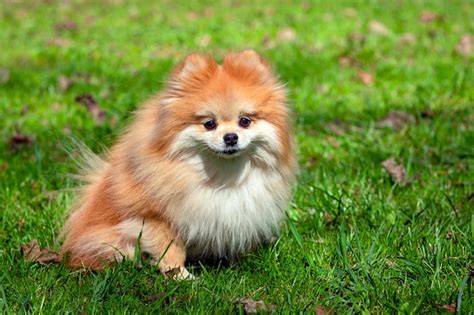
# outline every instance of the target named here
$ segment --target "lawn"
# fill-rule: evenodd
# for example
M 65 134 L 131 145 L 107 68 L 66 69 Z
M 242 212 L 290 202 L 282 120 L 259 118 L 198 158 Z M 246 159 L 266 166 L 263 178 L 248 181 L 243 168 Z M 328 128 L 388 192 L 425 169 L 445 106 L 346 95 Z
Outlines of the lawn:
M 368 1 L 364 4 L 345 1 L 264 2 L 256 1 L 226 1 L 216 4 L 210 1 L 139 1 L 14 1 L 0 0 L 0 313 L 131 313 L 154 312 L 179 313 L 244 313 L 245 307 L 239 299 L 260 300 L 277 313 L 433 313 L 447 311 L 471 315 L 474 311 L 474 116 L 474 2 L 467 1 Z M 151 266 L 138 267 L 130 261 L 100 273 L 67 270 L 62 264 L 40 265 L 25 260 L 18 248 L 33 239 L 54 250 L 59 250 L 58 232 L 74 199 L 76 165 L 74 144 L 78 139 L 99 154 L 114 142 L 136 107 L 161 87 L 171 68 L 188 53 L 199 50 L 221 58 L 226 51 L 254 48 L 267 57 L 291 92 L 300 169 L 294 197 L 288 211 L 288 220 L 275 243 L 261 248 L 234 264 L 203 264 L 189 267 L 199 279 L 179 282 L 164 278 Z M 381 164 L 391 158 L 407 176 L 398 179 Z M 89 93 L 99 105 L 88 110 L 75 97 Z

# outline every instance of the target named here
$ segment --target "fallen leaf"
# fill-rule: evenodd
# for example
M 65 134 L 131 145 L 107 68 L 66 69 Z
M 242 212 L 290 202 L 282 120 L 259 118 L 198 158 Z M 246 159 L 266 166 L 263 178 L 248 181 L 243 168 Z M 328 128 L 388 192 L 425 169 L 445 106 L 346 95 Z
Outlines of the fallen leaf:
M 357 79 L 363 84 L 367 86 L 370 85 L 371 85 L 374 83 L 374 79 L 372 74 L 367 72 L 359 72 L 357 75 Z
M 407 182 L 406 174 L 405 170 L 403 166 L 396 163 L 394 159 L 389 159 L 382 162 L 382 165 L 384 168 L 389 174 L 394 181 L 395 182 L 401 185 L 405 185 Z
M 354 18 L 357 17 L 358 13 L 354 8 L 348 7 L 350 8 L 345 8 L 343 9 L 343 13 L 346 17 L 350 18 Z
M 59 194 L 57 191 L 44 191 L 43 193 L 44 197 L 46 197 L 50 202 L 55 200 Z
M 202 12 L 202 16 L 209 18 L 214 16 L 215 14 L 214 9 L 211 7 L 206 7 Z
M 323 95 L 329 92 L 330 88 L 328 84 L 326 84 L 322 83 L 324 84 L 319 84 L 315 86 L 315 91 L 318 93 Z
M 329 213 L 328 212 L 324 212 L 323 217 L 324 220 L 327 225 L 331 225 L 335 222 L 335 218 Z
M 78 26 L 74 21 L 66 20 L 68 21 L 65 21 L 55 24 L 55 29 L 59 31 L 66 30 L 75 30 L 79 27 Z
M 474 45 L 474 36 L 470 35 L 463 35 L 460 40 L 456 47 L 456 51 L 463 56 L 467 57 L 471 55 L 473 53 Z
M 427 109 L 422 111 L 421 113 L 421 117 L 427 119 L 431 119 L 433 118 L 435 114 L 434 113 L 431 109 L 427 108 Z
M 387 27 L 382 23 L 378 21 L 374 20 L 371 20 L 369 24 L 369 31 L 374 34 L 383 36 L 388 35 L 389 31 Z
M 188 21 L 192 22 L 198 19 L 199 17 L 199 16 L 196 12 L 192 11 L 186 13 L 186 17 Z
M 325 306 L 316 306 L 314 310 L 317 315 L 325 315 L 334 314 L 335 312 L 336 311 Z
M 261 300 L 257 300 L 257 301 L 248 298 L 246 299 L 238 299 L 235 303 L 235 304 L 244 306 L 244 310 L 245 314 L 252 314 L 257 313 L 257 310 L 261 310 L 271 312 L 275 311 L 276 307 L 276 306 L 272 304 L 268 306 Z
M 393 111 L 376 123 L 378 127 L 387 128 L 391 128 L 397 130 L 398 130 L 404 127 L 405 125 L 414 123 L 416 121 L 415 120 L 414 116 L 408 113 L 399 111 Z
M 271 49 L 276 47 L 276 45 L 275 41 L 270 38 L 270 36 L 266 35 L 263 38 L 261 44 L 262 42 L 263 47 L 265 47 L 267 49 Z
M 347 40 L 352 44 L 355 44 L 360 45 L 364 44 L 366 40 L 366 36 L 363 34 L 359 32 L 352 32 L 347 36 Z
M 399 38 L 399 42 L 402 44 L 412 44 L 416 43 L 416 36 L 411 33 L 403 33 L 405 34 L 401 34 Z
M 452 231 L 448 231 L 446 235 L 446 239 L 449 240 L 451 240 L 453 237 L 453 232 Z
M 5 171 L 9 168 L 9 164 L 6 162 L 0 162 L 0 172 L 4 172 Z
M 201 47 L 206 47 L 210 44 L 211 40 L 211 36 L 208 34 L 203 35 L 201 38 L 200 38 L 198 42 Z
M 435 12 L 428 11 L 424 11 L 420 14 L 419 19 L 420 21 L 424 23 L 428 23 L 443 19 L 441 18 L 443 17 L 439 14 Z
M 101 109 L 91 94 L 85 94 L 75 97 L 75 101 L 84 105 L 92 116 L 96 123 L 101 124 L 99 123 L 103 123 L 106 117 L 106 112 Z
M 434 304 L 434 305 L 438 310 L 448 312 L 446 313 L 455 314 L 456 312 L 456 304 L 449 304 L 445 305 L 439 304 Z
M 17 151 L 18 150 L 22 147 L 27 145 L 31 145 L 34 141 L 33 137 L 28 135 L 22 134 L 17 131 L 15 135 L 10 138 L 9 143 L 10 147 L 13 151 Z
M 60 37 L 56 37 L 48 40 L 47 42 L 49 45 L 58 47 L 63 48 L 70 46 L 71 42 L 70 40 Z
M 21 109 L 20 111 L 22 115 L 24 115 L 28 113 L 29 111 L 29 106 L 26 104 L 24 104 Z
M 328 144 L 334 148 L 336 148 L 340 147 L 340 145 L 339 141 L 335 138 L 331 136 L 327 136 L 329 137 L 325 137 L 327 138 L 325 139 Z
M 273 17 L 275 14 L 275 8 L 270 6 L 265 8 L 264 8 L 263 12 L 265 16 L 269 17 Z
M 318 158 L 315 157 L 315 156 L 311 156 L 307 158 L 306 164 L 308 167 L 312 167 L 316 165 L 318 162 Z
M 331 122 L 326 124 L 324 128 L 339 136 L 341 136 L 345 134 L 346 133 L 346 129 L 342 123 L 336 120 L 336 121 Z
M 59 90 L 63 92 L 69 89 L 74 83 L 75 82 L 71 79 L 63 75 L 60 75 L 58 79 L 58 86 Z
M 338 59 L 338 62 L 340 66 L 345 67 L 356 67 L 360 65 L 360 62 L 355 58 L 351 56 L 345 55 L 340 55 Z
M 146 298 L 148 302 L 152 303 L 157 301 L 162 300 L 164 305 L 168 305 L 169 304 L 171 300 L 168 294 L 164 293 L 157 293 L 149 295 L 147 298 Z
M 57 112 L 61 111 L 61 110 L 63 106 L 59 103 L 56 102 L 52 104 L 51 107 L 54 112 Z
M 10 71 L 8 69 L 4 68 L 0 68 L 0 84 L 4 84 L 8 82 L 10 78 Z
M 297 37 L 295 30 L 289 27 L 288 27 L 280 30 L 277 37 L 278 37 L 279 40 L 283 42 L 289 42 L 294 41 Z
M 63 129 L 62 130 L 63 134 L 68 135 L 72 134 L 71 133 L 71 127 L 69 125 L 65 125 Z
M 109 122 L 110 126 L 112 127 L 116 127 L 118 122 L 118 118 L 116 116 L 112 116 L 112 117 Z
M 167 278 L 174 279 L 179 278 L 177 277 L 181 274 L 181 270 L 180 267 L 177 267 L 170 269 L 164 273 Z
M 33 240 L 28 243 L 21 245 L 21 251 L 26 260 L 32 262 L 36 262 L 42 265 L 46 265 L 52 263 L 56 263 L 60 261 L 60 255 L 56 252 L 52 251 L 47 248 L 41 248 L 37 240 Z

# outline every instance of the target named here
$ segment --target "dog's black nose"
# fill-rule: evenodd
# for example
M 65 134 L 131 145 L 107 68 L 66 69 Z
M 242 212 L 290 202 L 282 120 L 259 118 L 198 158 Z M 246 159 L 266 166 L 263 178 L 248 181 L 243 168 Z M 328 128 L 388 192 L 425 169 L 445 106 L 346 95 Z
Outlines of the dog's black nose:
M 238 141 L 238 135 L 234 133 L 227 133 L 229 134 L 225 134 L 223 138 L 226 145 L 230 146 L 235 145 Z

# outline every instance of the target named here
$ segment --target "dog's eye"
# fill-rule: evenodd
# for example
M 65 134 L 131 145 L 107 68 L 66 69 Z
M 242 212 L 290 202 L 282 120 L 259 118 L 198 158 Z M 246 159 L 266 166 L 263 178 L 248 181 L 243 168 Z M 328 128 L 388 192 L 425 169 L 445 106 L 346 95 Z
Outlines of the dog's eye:
M 207 130 L 211 130 L 215 129 L 217 125 L 215 121 L 211 119 L 202 124 Z
M 248 127 L 251 123 L 251 119 L 248 117 L 244 116 L 239 119 L 239 126 L 243 127 L 244 128 Z

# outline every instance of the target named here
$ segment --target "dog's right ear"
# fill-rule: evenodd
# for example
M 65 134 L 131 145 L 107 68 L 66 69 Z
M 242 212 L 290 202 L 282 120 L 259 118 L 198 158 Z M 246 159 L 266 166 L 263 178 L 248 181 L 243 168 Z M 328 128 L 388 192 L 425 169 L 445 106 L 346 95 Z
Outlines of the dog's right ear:
M 188 78 L 189 76 L 211 74 L 217 69 L 217 65 L 215 61 L 210 56 L 198 53 L 194 53 L 189 55 L 173 70 L 172 77 L 178 79 L 182 80 Z
M 168 94 L 169 98 L 179 98 L 185 95 L 185 93 L 191 93 L 195 91 L 199 91 L 202 87 L 216 71 L 218 67 L 216 62 L 210 56 L 196 53 L 193 53 L 185 58 L 179 65 L 175 67 L 168 82 Z

